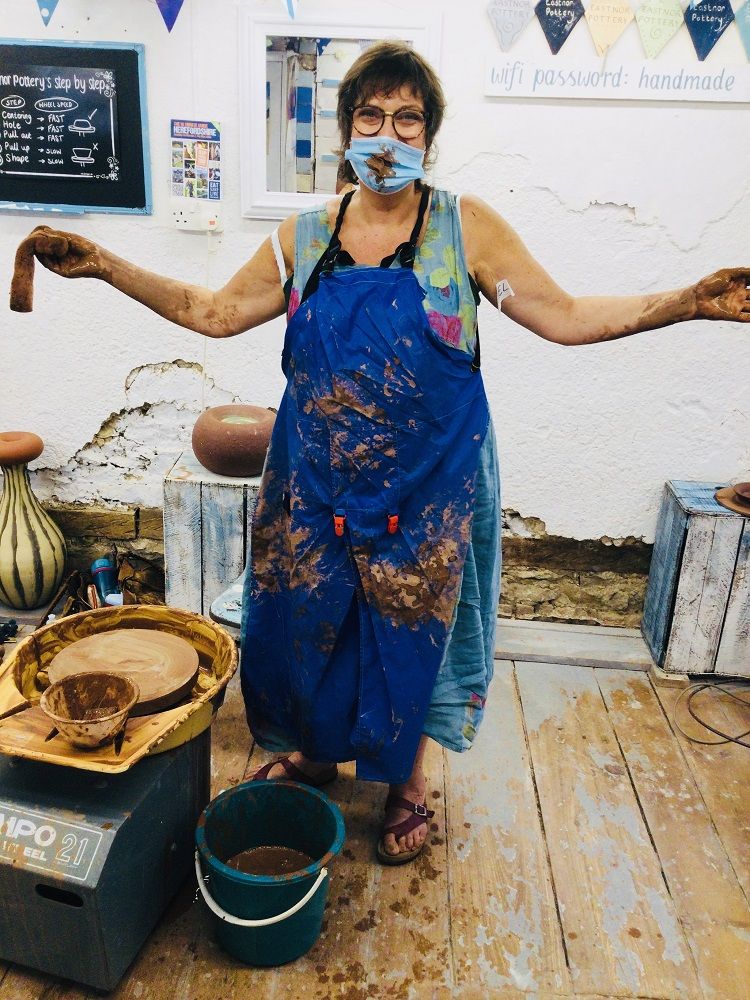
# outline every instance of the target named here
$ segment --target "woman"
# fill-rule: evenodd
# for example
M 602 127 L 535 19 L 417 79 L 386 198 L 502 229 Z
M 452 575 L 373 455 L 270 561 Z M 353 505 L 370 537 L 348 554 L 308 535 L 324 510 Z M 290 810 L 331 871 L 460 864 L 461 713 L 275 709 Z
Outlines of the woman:
M 355 759 L 358 776 L 391 785 L 377 854 L 384 863 L 401 864 L 419 854 L 429 821 L 422 764 L 427 738 L 459 751 L 469 748 L 479 725 L 491 675 L 499 575 L 499 488 L 494 438 L 480 375 L 476 312 L 477 292 L 535 334 L 562 345 L 595 343 L 695 318 L 750 321 L 749 270 L 723 270 L 681 290 L 633 297 L 570 297 L 538 265 L 509 225 L 479 198 L 431 190 L 420 181 L 446 106 L 439 81 L 427 63 L 403 43 L 382 41 L 362 54 L 339 87 L 338 117 L 350 190 L 318 209 L 289 217 L 224 288 L 216 293 L 146 272 L 76 235 L 52 241 L 48 233 L 28 238 L 43 265 L 61 275 L 99 277 L 174 322 L 210 337 L 230 337 L 287 312 L 288 324 L 282 363 L 288 381 L 272 439 L 253 525 L 252 555 L 243 604 L 242 684 L 250 727 L 261 746 L 286 755 L 256 772 L 255 778 L 294 779 L 321 786 L 336 776 L 336 761 Z

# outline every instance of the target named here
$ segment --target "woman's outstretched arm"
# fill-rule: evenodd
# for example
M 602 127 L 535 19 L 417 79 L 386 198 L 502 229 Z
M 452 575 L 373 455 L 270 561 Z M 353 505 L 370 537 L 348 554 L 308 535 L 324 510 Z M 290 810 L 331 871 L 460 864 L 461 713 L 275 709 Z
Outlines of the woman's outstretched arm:
M 34 258 L 50 271 L 67 278 L 87 277 L 102 280 L 172 322 L 207 336 L 218 338 L 233 336 L 283 314 L 285 306 L 279 272 L 270 239 L 266 239 L 253 257 L 218 292 L 150 272 L 79 235 L 39 227 L 19 246 L 11 295 L 11 307 L 19 311 L 30 311 Z M 294 218 L 289 218 L 281 225 L 279 234 L 285 257 L 293 259 Z
M 505 279 L 515 294 L 503 300 L 502 309 L 512 319 L 545 339 L 561 344 L 575 345 L 602 342 L 692 319 L 720 319 L 750 323 L 750 268 L 724 269 L 683 288 L 657 293 L 627 296 L 573 296 L 561 289 L 533 257 L 513 229 L 488 205 L 475 196 L 464 196 L 461 201 L 467 263 L 485 297 L 497 306 L 497 285 Z

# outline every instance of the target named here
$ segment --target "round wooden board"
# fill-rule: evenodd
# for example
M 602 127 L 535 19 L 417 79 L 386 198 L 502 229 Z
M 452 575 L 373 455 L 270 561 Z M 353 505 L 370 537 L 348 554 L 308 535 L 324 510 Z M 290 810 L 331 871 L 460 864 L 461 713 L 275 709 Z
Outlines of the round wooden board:
M 48 668 L 48 676 L 51 683 L 75 673 L 103 670 L 126 675 L 138 685 L 140 696 L 132 715 L 142 715 L 157 711 L 175 704 L 190 691 L 198 674 L 199 660 L 197 650 L 186 640 L 167 632 L 150 629 L 124 628 L 95 634 L 81 639 L 63 648 L 52 660 Z

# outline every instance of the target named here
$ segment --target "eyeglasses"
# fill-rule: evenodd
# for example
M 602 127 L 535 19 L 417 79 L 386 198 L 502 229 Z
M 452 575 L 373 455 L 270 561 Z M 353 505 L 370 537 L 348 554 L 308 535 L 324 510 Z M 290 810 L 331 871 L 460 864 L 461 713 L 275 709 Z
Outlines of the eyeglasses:
M 365 105 L 350 110 L 352 114 L 354 129 L 362 135 L 371 136 L 378 134 L 382 128 L 387 116 L 392 117 L 393 127 L 397 136 L 402 139 L 409 139 L 418 137 L 424 130 L 427 120 L 425 115 L 421 111 L 409 109 L 401 109 L 396 112 L 386 112 L 380 107 Z

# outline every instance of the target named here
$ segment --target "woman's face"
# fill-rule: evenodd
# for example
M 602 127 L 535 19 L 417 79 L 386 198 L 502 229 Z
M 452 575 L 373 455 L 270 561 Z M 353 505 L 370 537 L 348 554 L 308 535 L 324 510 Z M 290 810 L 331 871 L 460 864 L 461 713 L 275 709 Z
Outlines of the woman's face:
M 415 126 L 409 119 L 408 112 L 416 112 L 424 115 L 424 100 L 407 83 L 389 94 L 378 93 L 371 96 L 365 101 L 361 101 L 355 110 L 366 108 L 379 109 L 386 114 L 381 127 L 375 134 L 369 125 L 365 131 L 359 131 L 353 122 L 350 139 L 370 137 L 374 134 L 379 138 L 394 138 L 418 149 L 426 149 L 426 124 L 415 137 L 408 134 Z M 403 124 L 394 123 L 394 116 L 405 111 L 405 120 Z M 370 116 L 376 121 L 376 115 Z

